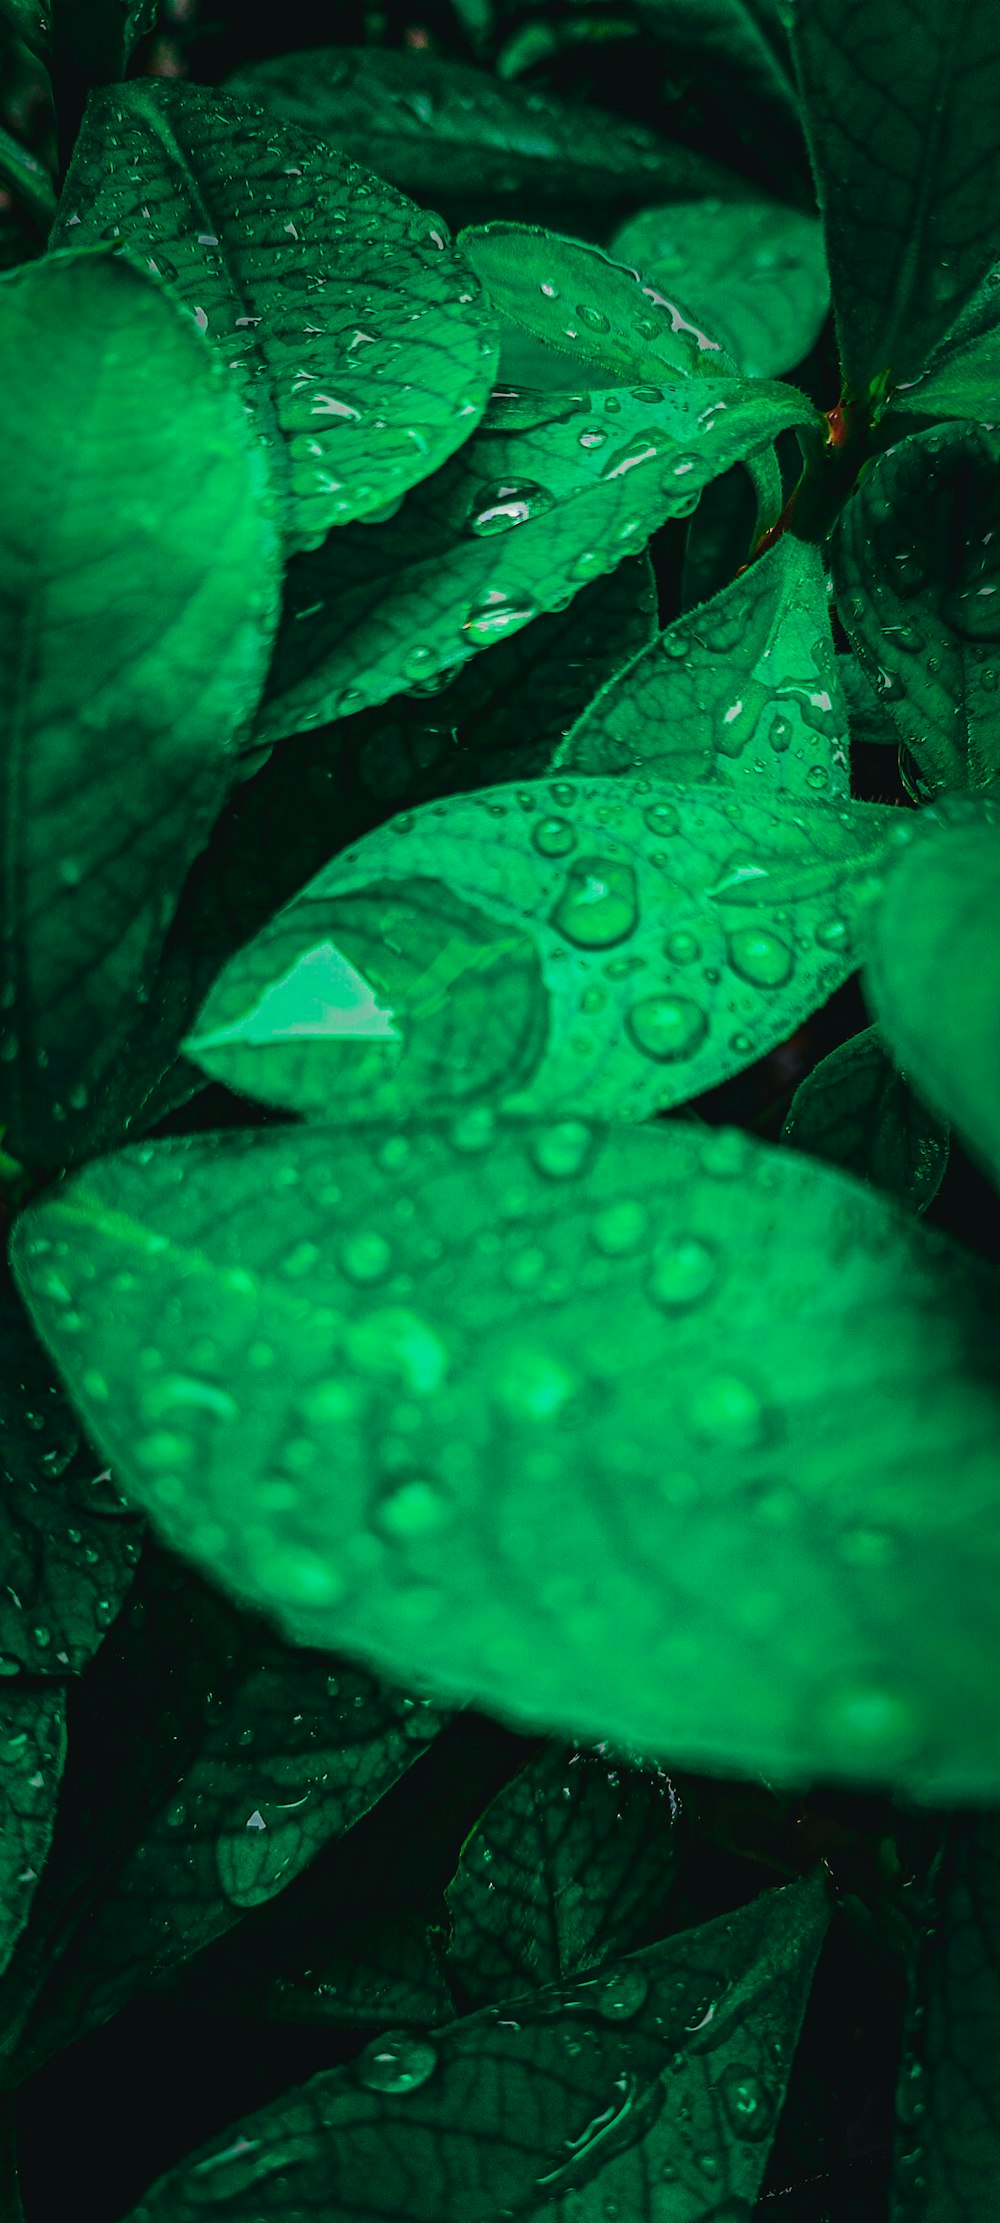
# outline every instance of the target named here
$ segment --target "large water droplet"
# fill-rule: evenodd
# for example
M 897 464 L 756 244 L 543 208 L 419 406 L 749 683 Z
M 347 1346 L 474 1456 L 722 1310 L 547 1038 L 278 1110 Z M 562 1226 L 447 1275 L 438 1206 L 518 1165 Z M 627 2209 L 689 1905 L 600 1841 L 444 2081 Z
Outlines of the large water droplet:
M 713 1246 L 691 1233 L 681 1233 L 657 1245 L 647 1286 L 648 1295 L 659 1305 L 669 1309 L 681 1309 L 701 1302 L 713 1287 L 719 1271 L 718 1253 Z
M 727 954 L 732 969 L 743 979 L 756 986 L 772 988 L 785 984 L 794 970 L 794 954 L 776 935 L 762 928 L 745 928 L 730 934 L 727 940 Z
M 708 1019 L 701 1006 L 688 997 L 663 995 L 644 998 L 631 1008 L 626 1021 L 627 1031 L 636 1048 L 644 1055 L 660 1062 L 674 1062 L 692 1056 L 708 1032 Z
M 400 2031 L 386 2033 L 366 2047 L 354 2064 L 355 2073 L 360 2083 L 374 2091 L 399 2094 L 414 2090 L 428 2081 L 437 2066 L 438 2056 L 436 2046 L 427 2038 Z
M 555 498 L 550 491 L 537 482 L 525 480 L 492 483 L 479 488 L 468 522 L 468 529 L 477 536 L 482 537 L 507 531 L 553 509 Z
M 501 590 L 488 590 L 471 607 L 462 629 L 468 640 L 476 645 L 486 645 L 515 631 L 528 622 L 536 615 L 536 605 L 526 598 L 512 598 Z
M 562 893 L 551 915 L 552 924 L 569 940 L 583 949 L 603 949 L 619 943 L 631 934 L 638 921 L 638 904 L 635 875 L 630 866 L 605 857 L 593 855 L 578 858 L 571 867 Z

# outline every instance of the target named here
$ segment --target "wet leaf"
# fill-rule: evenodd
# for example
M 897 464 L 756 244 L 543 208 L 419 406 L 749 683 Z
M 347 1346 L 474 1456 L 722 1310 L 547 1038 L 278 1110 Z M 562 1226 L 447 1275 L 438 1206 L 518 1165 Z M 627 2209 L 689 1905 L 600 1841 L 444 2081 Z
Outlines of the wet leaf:
M 897 2090 L 897 2121 L 891 2223 L 976 2223 L 988 2213 L 1000 2169 L 1000 2127 L 995 2104 L 995 2065 L 1000 2047 L 1000 1818 L 993 1812 L 960 1814 L 950 1818 L 912 1992 L 905 2050 Z
M 830 547 L 839 614 L 865 673 L 915 762 L 927 795 L 949 788 L 981 788 L 1000 778 L 1000 546 L 995 530 L 1000 464 L 1000 440 L 984 428 L 956 425 L 914 435 L 880 457 L 841 515 Z
M 969 803 L 956 796 L 921 814 L 912 851 L 897 861 L 870 924 L 871 937 L 864 983 L 866 998 L 892 1054 L 930 1106 L 949 1119 L 995 1179 L 1000 1179 L 1000 968 L 996 932 L 1000 887 L 1000 816 L 993 802 Z
M 672 206 L 644 208 L 615 235 L 611 250 L 618 260 L 635 265 L 658 288 L 678 292 L 721 341 L 746 375 L 770 379 L 794 368 L 806 356 L 820 333 L 829 305 L 829 284 L 825 263 L 822 228 L 819 219 L 774 201 L 756 199 L 726 204 L 716 200 L 677 200 Z
M 58 1684 L 4 1684 L 0 1684 L 0 1974 L 6 1969 L 29 1914 L 52 1835 L 55 1807 L 66 1748 L 64 1691 Z
M 814 1876 L 626 1959 L 600 1975 L 487 2009 L 430 2036 L 388 2031 L 344 2068 L 328 2071 L 231 2128 L 157 2184 L 133 2212 L 131 2223 L 186 2223 L 211 2211 L 242 2223 L 260 2215 L 262 2197 L 274 2221 L 319 2206 L 332 2222 L 383 2223 L 382 2219 L 546 2214 L 559 2193 L 582 2223 L 621 2214 L 642 2223 L 668 2212 L 680 2223 L 706 2223 L 724 2213 L 748 2219 L 761 2180 L 828 1915 L 822 1884 Z
M 849 386 L 858 392 L 888 365 L 898 382 L 916 377 L 983 277 L 996 255 L 995 207 L 1000 186 L 1000 144 L 995 127 L 1000 91 L 1000 41 L 994 16 L 976 0 L 927 0 L 916 19 L 909 0 L 886 0 L 874 11 L 861 0 L 797 0 L 792 27 L 803 113 L 824 224 L 842 362 Z
M 773 794 L 810 800 L 818 794 L 829 800 L 849 794 L 846 709 L 839 691 L 820 551 L 786 534 L 757 562 L 712 599 L 674 621 L 605 685 L 568 735 L 554 762 L 561 771 L 590 773 L 643 772 L 672 782 L 719 781 L 759 800 Z
M 748 557 L 762 524 L 755 521 L 753 488 L 745 468 L 737 466 L 713 481 L 706 489 L 687 528 L 679 601 L 680 611 L 689 610 L 728 586 Z M 780 512 L 780 472 L 774 494 Z
M 851 742 L 856 744 L 898 749 L 900 737 L 883 699 L 877 694 L 853 652 L 838 655 L 836 669 L 837 680 L 846 703 Z
M 946 1171 L 948 1156 L 948 1128 L 911 1091 L 903 1075 L 896 1070 L 873 1027 L 844 1042 L 823 1059 L 796 1091 L 782 1131 L 782 1140 L 799 1150 L 839 1167 L 922 1213 L 934 1199 Z
M 600 1756 L 550 1745 L 498 1794 L 464 1844 L 458 1870 L 446 1893 L 452 1927 L 446 1963 L 473 2008 L 581 1973 L 646 1941 L 669 1893 L 675 1858 L 672 1839 L 674 1808 L 666 1776 L 625 1769 Z
M 192 314 L 237 387 L 271 471 L 290 548 L 316 548 L 331 527 L 377 511 L 435 469 L 461 445 L 483 411 L 497 363 L 495 339 L 481 312 L 475 278 L 440 221 L 315 137 L 215 91 L 145 77 L 92 94 L 65 185 L 54 243 L 118 237 Z
M 184 1048 L 203 1070 L 240 1092 L 319 1118 L 430 1116 L 487 1099 L 509 1111 L 639 1119 L 689 1099 L 747 1065 L 783 1039 L 856 968 L 861 921 L 890 816 L 878 806 L 813 803 L 805 818 L 792 798 L 753 799 L 717 784 L 688 787 L 623 776 L 539 781 L 457 797 L 390 822 L 335 860 L 222 972 Z
M 635 553 L 667 518 L 690 514 L 704 485 L 735 462 L 768 448 L 779 431 L 812 417 L 812 405 L 790 387 L 725 377 L 588 393 L 528 395 L 527 425 L 516 393 L 510 429 L 505 396 L 456 458 L 408 496 L 396 517 L 374 530 L 362 526 L 329 536 L 320 550 L 294 558 L 286 575 L 284 613 L 254 736 L 263 745 L 329 718 L 349 714 L 447 672 L 552 609 Z
M 94 1436 L 166 1539 L 304 1643 L 336 1646 L 390 1676 L 551 1734 L 594 1735 L 703 1770 L 899 1785 L 923 1801 L 994 1797 L 1000 1782 L 995 1636 L 999 1285 L 994 1274 L 859 1185 L 819 1163 L 691 1122 L 596 1130 L 577 1119 L 498 1128 L 476 1113 L 451 1127 L 284 1128 L 179 1138 L 100 1160 L 20 1216 L 13 1265 L 35 1320 Z M 87 1325 L 67 1336 L 48 1279 L 57 1243 L 60 1270 Z M 123 1293 L 114 1280 L 122 1258 L 143 1263 L 142 1285 Z
M 51 60 L 58 71 L 70 71 L 89 82 L 122 77 L 138 41 L 153 27 L 158 0 L 0 0 L 0 13 L 33 53 Z
M 141 1569 L 130 1605 L 85 1681 L 83 1709 L 78 1708 L 52 1851 L 27 1934 L 11 1972 L 1 2047 L 21 2078 L 56 2048 L 110 2017 L 148 1980 L 175 1967 L 285 1888 L 329 1842 L 351 1827 L 409 1766 L 440 1725 L 439 1711 L 383 1685 L 364 1669 L 328 1655 L 293 1649 L 159 1554 Z M 271 1506 L 294 1485 L 273 1476 Z
M 892 409 L 947 417 L 968 418 L 989 424 L 996 417 L 1000 386 L 1000 267 L 997 263 L 987 273 L 945 337 L 931 355 L 919 377 L 896 387 L 891 396 Z
M 106 250 L 47 257 L 0 280 L 0 312 L 9 452 L 5 481 L 6 526 L 0 558 L 3 738 L 0 748 L 5 854 L 1 992 L 7 1025 L 0 1076 L 0 1112 L 8 1124 L 7 1146 L 25 1163 L 64 1164 L 85 1146 L 93 1098 L 130 1032 L 183 879 L 231 783 L 236 739 L 252 713 L 264 676 L 275 614 L 277 553 L 262 461 L 244 435 L 241 413 L 196 329 L 152 281 Z
M 139 1524 L 118 1495 L 98 1456 L 83 1436 L 78 1418 L 53 1372 L 14 1291 L 7 1284 L 0 1291 L 0 1320 L 4 1361 L 0 1384 L 0 1615 L 0 1696 L 10 1693 L 10 1679 L 23 1672 L 57 1678 L 80 1670 L 100 1644 L 130 1587 L 139 1551 Z
M 566 103 L 429 52 L 329 46 L 271 58 L 235 72 L 225 87 L 234 96 L 260 103 L 270 113 L 334 140 L 340 149 L 418 199 L 478 200 L 497 209 L 514 202 L 536 215 L 552 205 L 605 212 L 652 197 L 745 191 L 740 181 L 705 155 L 675 144 L 643 126 L 580 103 Z

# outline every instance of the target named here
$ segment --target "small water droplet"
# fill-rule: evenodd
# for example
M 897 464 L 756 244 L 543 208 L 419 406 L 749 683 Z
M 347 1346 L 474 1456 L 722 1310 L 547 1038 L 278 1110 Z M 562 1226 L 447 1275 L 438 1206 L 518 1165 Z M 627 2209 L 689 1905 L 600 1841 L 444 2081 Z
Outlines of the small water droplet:
M 679 1310 L 703 1301 L 713 1287 L 719 1273 L 719 1256 L 714 1247 L 693 1233 L 682 1232 L 657 1244 L 647 1285 L 647 1292 L 651 1299 L 663 1308 Z
M 639 1967 L 632 1967 L 604 1975 L 597 1985 L 593 1997 L 593 2009 L 602 2021 L 613 2023 L 625 2022 L 634 2018 L 646 2001 L 649 1991 L 648 1977 Z
M 408 1542 L 436 1533 L 446 1526 L 452 1517 L 453 1507 L 451 1499 L 432 1476 L 415 1474 L 396 1481 L 378 1500 L 373 1510 L 373 1519 L 382 1533 L 396 1541 Z
M 695 1433 L 710 1442 L 729 1449 L 750 1449 L 764 1441 L 767 1433 L 767 1415 L 762 1399 L 754 1386 L 741 1375 L 721 1371 L 706 1378 L 693 1393 L 688 1406 L 688 1416 Z
M 582 1121 L 565 1120 L 543 1128 L 532 1136 L 530 1144 L 531 1157 L 538 1170 L 551 1179 L 572 1179 L 583 1171 L 598 1145 L 594 1129 Z
M 532 844 L 541 855 L 550 858 L 558 858 L 568 854 L 576 847 L 577 837 L 575 829 L 567 820 L 559 817 L 549 817 L 537 822 L 532 831 Z
M 600 1208 L 591 1219 L 589 1233 L 596 1247 L 606 1256 L 622 1256 L 636 1250 L 643 1242 L 648 1228 L 649 1216 L 647 1208 L 641 1201 L 634 1199 L 619 1199 Z
M 704 1040 L 708 1030 L 708 1020 L 703 1008 L 691 999 L 683 996 L 663 995 L 644 998 L 631 1008 L 626 1020 L 627 1031 L 636 1048 L 644 1055 L 660 1062 L 675 1062 L 691 1056 Z
M 794 954 L 777 936 L 761 928 L 745 928 L 730 934 L 727 939 L 727 952 L 730 965 L 740 978 L 758 987 L 772 988 L 783 985 L 791 976 L 794 969 Z
M 701 953 L 699 944 L 695 936 L 688 930 L 680 929 L 669 936 L 664 946 L 665 954 L 675 964 L 687 964 L 697 960 Z

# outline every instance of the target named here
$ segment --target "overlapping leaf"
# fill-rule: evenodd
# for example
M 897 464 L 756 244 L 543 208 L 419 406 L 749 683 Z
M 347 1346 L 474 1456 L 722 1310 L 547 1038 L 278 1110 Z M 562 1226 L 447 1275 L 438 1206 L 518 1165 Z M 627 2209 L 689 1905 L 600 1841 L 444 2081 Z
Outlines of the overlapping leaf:
M 645 127 L 579 103 L 569 104 L 427 52 L 329 46 L 267 59 L 234 73 L 226 91 L 335 142 L 346 153 L 421 200 L 476 201 L 497 209 L 514 202 L 539 215 L 554 205 L 600 215 L 647 198 L 743 190 L 737 178 L 705 155 L 673 143 Z
M 480 2006 L 590 1970 L 650 1939 L 667 1900 L 674 1866 L 673 1809 L 666 1777 L 624 1769 L 605 1758 L 550 1745 L 499 1793 L 463 1846 L 458 1870 L 446 1894 L 452 1924 L 446 1964 L 472 2006 Z
M 287 571 L 283 619 L 255 731 L 261 745 L 372 704 L 456 667 L 545 611 L 557 609 L 583 586 L 637 552 L 666 519 L 691 512 L 704 485 L 732 464 L 766 450 L 781 430 L 812 419 L 812 404 L 785 384 L 690 378 L 657 385 L 573 393 L 504 397 L 453 461 L 408 495 L 396 517 L 376 529 L 354 527 L 330 536 L 319 550 L 294 558 Z
M 0 989 L 6 1022 L 0 1094 L 13 1152 L 28 1163 L 66 1164 L 86 1136 L 90 1105 L 131 1028 L 187 867 L 200 848 L 232 777 L 234 743 L 252 713 L 264 676 L 275 615 L 277 551 L 262 458 L 247 439 L 240 409 L 194 326 L 153 281 L 107 250 L 53 256 L 7 275 L 0 284 L 8 456 L 2 556 L 0 800 L 6 863 L 0 919 Z
M 38 1327 L 121 1480 L 171 1542 L 305 1643 L 335 1646 L 394 1677 L 556 1733 L 594 1735 L 704 1769 L 896 1784 L 930 1801 L 995 1796 L 1000 1782 L 995 1637 L 999 1286 L 994 1275 L 829 1167 L 691 1122 L 600 1130 L 577 1120 L 491 1127 L 479 1114 L 451 1127 L 288 1128 L 188 1137 L 103 1158 L 19 1219 L 14 1267 Z
M 1000 23 L 978 0 L 882 0 L 875 10 L 864 0 L 798 0 L 793 17 L 793 36 L 806 130 L 817 180 L 844 369 L 851 388 L 860 390 L 887 366 L 899 382 L 916 377 L 996 258 L 1000 152 L 995 120 L 1000 94 Z
M 838 610 L 862 666 L 914 759 L 926 791 L 986 787 L 1000 776 L 1000 545 L 994 535 L 1000 477 L 1000 440 L 986 428 L 955 425 L 917 434 L 881 455 L 841 515 L 831 546 Z
M 782 1131 L 782 1139 L 797 1149 L 835 1165 L 923 1212 L 932 1201 L 947 1170 L 949 1128 L 916 1098 L 886 1052 L 874 1027 L 844 1042 L 825 1058 L 797 1089 Z
M 846 707 L 839 692 L 837 668 L 829 626 L 823 566 L 818 550 L 786 534 L 756 563 L 711 600 L 677 619 L 604 686 L 568 735 L 554 762 L 560 770 L 599 773 L 639 770 L 670 781 L 720 780 L 745 794 L 832 798 L 849 794 Z
M 34 1681 L 15 1685 L 5 1682 L 0 1687 L 0 1975 L 5 1971 L 28 1917 L 52 1836 L 55 1807 L 66 1748 L 64 1691 L 57 1684 Z
M 996 1177 L 1000 1178 L 1000 958 L 997 945 L 997 920 L 1000 903 L 1000 811 L 994 803 L 955 797 L 922 814 L 911 853 L 897 861 L 873 920 L 864 988 L 882 1036 L 917 1089 L 943 1117 L 952 1117 L 960 1134 Z
M 1000 2170 L 1000 2124 L 995 2103 L 996 2064 L 1000 2047 L 1000 1826 L 996 1812 L 957 1815 L 948 1822 L 944 1849 L 931 1895 L 931 1919 L 923 1939 L 911 1996 L 908 2036 L 897 2089 L 897 2127 L 891 2223 L 978 2223 L 989 2211 Z
M 720 339 L 746 375 L 771 378 L 791 369 L 807 355 L 822 327 L 830 300 L 821 225 L 815 217 L 775 202 L 756 199 L 726 204 L 716 200 L 676 200 L 672 206 L 644 208 L 615 235 L 611 251 L 620 261 L 634 264 L 655 286 L 677 291 Z
M 634 776 L 539 781 L 452 798 L 390 822 L 334 861 L 223 971 L 184 1047 L 206 1073 L 262 1100 L 319 1118 L 427 1116 L 488 1100 L 509 1110 L 642 1119 L 714 1086 L 779 1042 L 856 968 L 864 905 L 893 819 L 881 807 L 814 802 L 806 818 L 793 798 L 752 796 L 717 783 L 683 787 Z
M 881 697 L 867 678 L 861 664 L 852 652 L 837 657 L 837 681 L 846 704 L 851 741 L 855 744 L 899 749 L 900 736 Z
M 240 391 L 274 477 L 289 546 L 314 548 L 332 526 L 376 511 L 434 470 L 460 446 L 484 409 L 496 366 L 496 341 L 481 312 L 475 278 L 438 220 L 329 146 L 250 105 L 198 88 L 147 78 L 92 94 L 65 187 L 54 238 L 59 244 L 115 236 L 150 264 L 194 315 Z
M 387 1688 L 364 1670 L 328 1656 L 290 1650 L 254 1622 L 158 1556 L 141 1571 L 133 1600 L 84 1685 L 86 1704 L 78 1708 L 55 1840 L 29 1931 L 10 1972 L 1 2048 L 22 2076 L 54 2049 L 115 2012 L 150 1976 L 170 1970 L 283 1889 L 327 1843 L 352 1826 L 411 1763 L 440 1726 L 436 1709 Z M 275 1474 L 269 1484 L 272 1509 L 292 1485 Z
M 989 424 L 996 419 L 1000 387 L 1000 263 L 989 271 L 917 378 L 897 385 L 892 394 L 892 409 L 946 417 L 968 418 Z
M 336 2223 L 515 2213 L 529 2219 L 550 2212 L 553 2197 L 562 2194 L 582 2223 L 623 2213 L 641 2223 L 669 2213 L 676 2223 L 708 2223 L 725 2212 L 748 2217 L 760 2184 L 828 1916 L 823 1884 L 815 1877 L 625 1959 L 600 1974 L 469 2016 L 433 2036 L 387 2032 L 343 2069 L 328 2071 L 239 2123 L 154 2186 L 132 2214 L 131 2223 L 182 2223 L 211 2213 L 248 2223 L 265 2202 L 274 2223 L 315 2207 Z

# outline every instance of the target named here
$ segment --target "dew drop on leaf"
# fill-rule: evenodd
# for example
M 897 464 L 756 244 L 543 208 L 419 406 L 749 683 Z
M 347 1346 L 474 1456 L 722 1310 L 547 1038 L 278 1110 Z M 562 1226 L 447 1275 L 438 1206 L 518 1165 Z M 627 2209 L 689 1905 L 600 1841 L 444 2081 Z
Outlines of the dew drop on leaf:
M 608 858 L 592 855 L 575 860 L 551 917 L 552 923 L 567 939 L 583 949 L 601 949 L 613 946 L 625 939 L 635 930 L 639 915 L 635 875 L 630 866 Z
M 661 995 L 641 999 L 628 1013 L 626 1023 L 627 1032 L 634 1045 L 643 1055 L 660 1062 L 674 1062 L 691 1056 L 703 1041 L 708 1029 L 708 1020 L 703 1008 L 692 999 L 683 996 Z
M 794 954 L 777 936 L 762 928 L 745 928 L 730 934 L 727 941 L 728 960 L 732 968 L 741 978 L 758 987 L 771 988 L 781 986 L 789 980 L 794 969 Z
M 354 2067 L 359 2082 L 370 2090 L 398 2094 L 414 2090 L 428 2081 L 437 2066 L 438 2056 L 436 2047 L 429 2039 L 401 2031 L 386 2033 L 371 2043 L 357 2058 Z
M 712 1289 L 719 1271 L 718 1255 L 714 1247 L 692 1233 L 682 1233 L 657 1245 L 647 1285 L 648 1295 L 660 1306 L 678 1310 L 700 1303 Z

